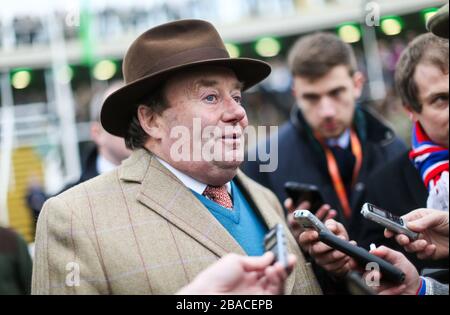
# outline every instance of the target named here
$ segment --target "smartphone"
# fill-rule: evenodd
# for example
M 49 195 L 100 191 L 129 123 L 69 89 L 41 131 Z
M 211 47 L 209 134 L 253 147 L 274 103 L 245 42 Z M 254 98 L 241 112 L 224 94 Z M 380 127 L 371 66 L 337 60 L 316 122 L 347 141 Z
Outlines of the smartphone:
M 311 206 L 310 211 L 314 213 L 318 211 L 320 207 L 324 204 L 324 200 L 317 186 L 295 182 L 287 182 L 284 186 L 287 196 L 293 200 L 295 206 L 297 206 L 301 203 L 305 201 L 309 202 Z
M 266 251 L 271 251 L 275 254 L 275 259 L 274 263 L 279 262 L 283 265 L 285 269 L 288 268 L 288 258 L 287 243 L 283 225 L 282 224 L 278 224 L 269 231 L 266 235 L 264 239 L 264 247 Z
M 385 210 L 377 207 L 369 203 L 365 203 L 362 208 L 361 213 L 365 218 L 377 223 L 390 230 L 394 232 L 399 234 L 403 234 L 409 237 L 413 241 L 419 239 L 419 234 L 412 231 L 407 228 L 406 224 L 402 218 L 394 215 Z
M 337 250 L 346 254 L 351 257 L 355 259 L 362 268 L 366 268 L 369 263 L 374 263 L 378 268 L 384 279 L 391 282 L 396 284 L 400 284 L 404 282 L 406 277 L 404 273 L 399 269 L 388 262 L 372 254 L 363 248 L 353 245 L 349 242 L 344 240 L 329 232 L 319 232 L 319 239 L 320 241 Z
M 319 220 L 316 216 L 309 211 L 307 210 L 298 210 L 294 212 L 294 218 L 303 229 L 313 229 L 317 231 L 318 232 L 330 232 L 323 222 Z

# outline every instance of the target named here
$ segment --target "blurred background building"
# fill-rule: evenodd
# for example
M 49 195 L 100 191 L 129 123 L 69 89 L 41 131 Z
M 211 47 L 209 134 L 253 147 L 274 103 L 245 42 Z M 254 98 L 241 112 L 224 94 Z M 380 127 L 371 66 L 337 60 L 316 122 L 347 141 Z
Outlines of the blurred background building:
M 13 1 L 1 0 L 0 21 L 0 224 L 12 227 L 30 242 L 34 240 L 34 222 L 25 201 L 26 192 L 29 187 L 43 187 L 48 194 L 56 193 L 68 182 L 78 179 L 84 150 L 89 140 L 89 116 L 92 97 L 111 82 L 122 78 L 121 67 L 122 59 L 128 47 L 137 36 L 153 26 L 176 19 L 199 18 L 213 22 L 225 40 L 230 54 L 235 57 L 251 57 L 266 60 L 274 67 L 271 77 L 248 93 L 244 99 L 251 124 L 263 126 L 279 125 L 287 119 L 294 102 L 290 89 L 291 76 L 286 64 L 286 54 L 299 36 L 316 31 L 336 32 L 345 41 L 353 45 L 357 53 L 358 61 L 368 80 L 361 102 L 372 106 L 391 122 L 395 130 L 408 142 L 410 123 L 402 109 L 394 91 L 393 76 L 396 62 L 407 43 L 418 34 L 426 32 L 426 20 L 446 2 L 442 0 L 252 0 L 73 0 L 67 1 L 45 0 L 29 0 Z

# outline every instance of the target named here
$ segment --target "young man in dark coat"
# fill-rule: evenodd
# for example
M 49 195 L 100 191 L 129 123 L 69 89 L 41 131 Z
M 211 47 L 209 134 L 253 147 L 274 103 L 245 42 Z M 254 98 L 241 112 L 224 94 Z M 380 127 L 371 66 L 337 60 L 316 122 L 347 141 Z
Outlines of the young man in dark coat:
M 349 231 L 345 237 L 360 241 L 362 216 L 360 212 L 370 175 L 375 169 L 404 152 L 407 148 L 395 135 L 393 131 L 372 111 L 357 104 L 363 90 L 364 76 L 357 68 L 356 58 L 351 46 L 345 43 L 333 34 L 318 33 L 301 38 L 295 45 L 290 53 L 289 64 L 294 77 L 293 90 L 297 103 L 292 112 L 290 121 L 280 128 L 279 133 L 267 141 L 265 149 L 278 146 L 278 151 L 272 154 L 270 164 L 279 166 L 272 172 L 261 172 L 261 166 L 265 164 L 259 156 L 256 162 L 250 160 L 254 151 L 250 151 L 248 161 L 243 170 L 251 177 L 274 192 L 281 201 L 285 201 L 285 206 L 290 213 L 288 219 L 292 230 L 297 239 L 301 231 L 293 218 L 292 211 L 297 208 L 308 209 L 309 203 L 294 205 L 285 193 L 284 186 L 286 182 L 293 181 L 317 186 L 321 193 L 325 203 L 315 214 L 322 220 L 334 217 L 343 224 L 342 231 Z M 337 287 L 335 281 L 324 274 L 324 270 L 339 277 L 341 269 L 345 269 L 346 262 L 343 260 L 332 266 L 315 265 L 316 273 L 325 292 L 330 293 L 343 292 L 343 288 Z
M 248 175 L 273 191 L 282 202 L 287 198 L 284 188 L 285 183 L 291 181 L 316 185 L 319 189 L 325 202 L 337 211 L 337 219 L 346 226 L 352 239 L 358 239 L 360 232 L 359 226 L 361 219 L 360 210 L 363 203 L 368 179 L 373 170 L 405 151 L 406 147 L 386 124 L 369 109 L 358 105 L 357 101 L 361 95 L 364 83 L 363 74 L 358 71 L 355 55 L 351 47 L 332 34 L 318 33 L 300 39 L 290 53 L 289 62 L 294 78 L 293 91 L 298 102 L 292 112 L 290 121 L 280 128 L 278 135 L 268 140 L 268 143 L 277 141 L 279 154 L 271 156 L 278 159 L 278 168 L 272 172 L 261 172 L 259 167 L 265 163 L 260 160 L 247 162 L 243 169 Z M 266 144 L 266 148 L 270 148 L 270 144 Z

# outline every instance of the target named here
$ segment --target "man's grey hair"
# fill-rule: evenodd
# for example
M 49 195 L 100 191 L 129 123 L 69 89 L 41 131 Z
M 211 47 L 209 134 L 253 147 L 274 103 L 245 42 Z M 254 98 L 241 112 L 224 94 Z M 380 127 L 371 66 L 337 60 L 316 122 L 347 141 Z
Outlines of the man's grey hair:
M 145 144 L 149 138 L 149 136 L 142 127 L 139 120 L 138 115 L 138 108 L 141 106 L 145 106 L 149 110 L 158 115 L 160 115 L 169 107 L 167 99 L 165 95 L 165 87 L 166 86 L 162 85 L 155 89 L 151 94 L 146 97 L 140 102 L 134 105 L 133 114 L 127 131 L 125 135 L 125 143 L 128 149 L 133 150 L 144 148 Z

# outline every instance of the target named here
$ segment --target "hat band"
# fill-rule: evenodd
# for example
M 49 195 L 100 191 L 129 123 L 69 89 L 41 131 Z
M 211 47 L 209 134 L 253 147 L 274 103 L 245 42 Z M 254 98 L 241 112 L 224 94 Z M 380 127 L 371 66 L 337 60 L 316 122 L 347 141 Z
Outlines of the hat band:
M 203 47 L 182 52 L 164 59 L 152 67 L 145 76 L 165 70 L 176 67 L 186 65 L 192 63 L 210 60 L 215 59 L 229 59 L 230 57 L 227 50 L 219 48 L 213 47 Z

